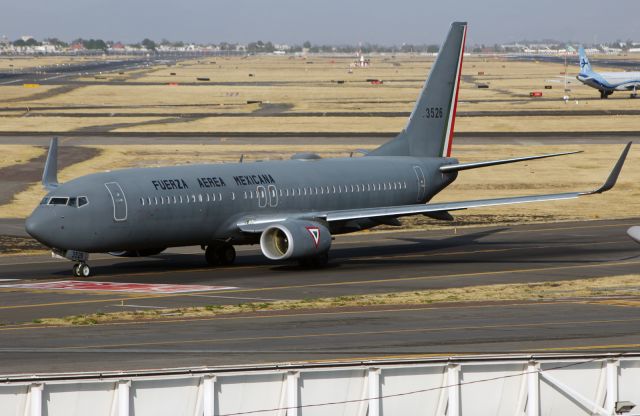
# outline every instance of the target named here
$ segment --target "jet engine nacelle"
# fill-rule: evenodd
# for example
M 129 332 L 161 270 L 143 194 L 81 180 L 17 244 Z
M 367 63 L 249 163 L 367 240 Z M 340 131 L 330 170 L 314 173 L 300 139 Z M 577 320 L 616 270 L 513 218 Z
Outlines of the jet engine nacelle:
M 152 256 L 160 253 L 167 248 L 148 248 L 150 249 L 136 250 L 126 250 L 113 252 L 109 252 L 110 255 L 118 257 L 141 257 Z
M 275 260 L 298 259 L 315 256 L 326 252 L 330 249 L 332 239 L 329 229 L 323 224 L 316 222 L 300 220 L 292 220 L 272 225 L 263 231 L 260 240 L 260 244 L 262 252 L 268 259 Z

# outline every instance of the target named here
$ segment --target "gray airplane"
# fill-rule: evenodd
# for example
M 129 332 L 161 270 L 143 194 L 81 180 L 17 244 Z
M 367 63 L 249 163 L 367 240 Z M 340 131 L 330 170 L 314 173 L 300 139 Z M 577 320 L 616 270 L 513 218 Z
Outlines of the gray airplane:
M 640 226 L 634 226 L 630 228 L 629 228 L 627 232 L 630 237 L 636 241 L 640 243 Z
M 568 199 L 607 191 L 614 186 L 631 144 L 627 145 L 605 183 L 598 189 L 590 191 L 441 203 L 426 203 L 456 179 L 458 171 L 569 154 L 561 153 L 462 164 L 450 157 L 467 25 L 457 22 L 452 24 L 406 126 L 398 136 L 362 157 L 325 159 L 313 154 L 296 154 L 290 160 L 130 169 L 87 175 L 60 185 L 57 180 L 57 140 L 52 140 L 43 175 L 43 185 L 50 191 L 26 221 L 26 232 L 53 250 L 54 255 L 77 262 L 72 270 L 77 277 L 90 276 L 89 253 L 106 252 L 119 256 L 143 256 L 157 254 L 169 247 L 200 245 L 204 249 L 207 262 L 212 265 L 230 265 L 236 258 L 234 245 L 259 244 L 263 255 L 271 260 L 295 260 L 319 267 L 327 262 L 333 235 L 366 229 L 383 224 L 399 225 L 399 216 L 422 215 L 441 220 L 451 220 L 450 211 L 489 206 Z

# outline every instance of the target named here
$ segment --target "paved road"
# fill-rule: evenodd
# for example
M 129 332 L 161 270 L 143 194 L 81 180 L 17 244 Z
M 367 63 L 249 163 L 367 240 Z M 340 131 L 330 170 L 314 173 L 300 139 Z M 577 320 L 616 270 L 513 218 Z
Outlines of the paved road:
M 316 311 L 177 321 L 169 316 L 164 321 L 60 328 L 26 328 L 13 324 L 47 316 L 64 316 L 92 312 L 235 303 L 276 299 L 293 299 L 453 287 L 469 287 L 482 284 L 551 281 L 636 273 L 640 265 L 640 247 L 626 236 L 625 229 L 640 220 L 533 225 L 497 228 L 434 231 L 430 232 L 368 233 L 337 238 L 330 267 L 323 270 L 307 270 L 292 266 L 269 264 L 252 248 L 241 250 L 237 267 L 209 270 L 197 249 L 185 249 L 150 259 L 98 258 L 92 262 L 96 276 L 90 281 L 232 286 L 236 289 L 178 294 L 146 294 L 14 289 L 1 289 L 0 298 L 0 366 L 5 372 L 141 368 L 190 365 L 203 365 L 418 354 L 635 349 L 640 346 L 640 320 L 637 313 L 640 299 L 628 301 L 622 307 L 606 300 L 468 304 Z M 49 282 L 69 279 L 69 263 L 24 256 L 1 259 L 0 278 L 29 282 Z

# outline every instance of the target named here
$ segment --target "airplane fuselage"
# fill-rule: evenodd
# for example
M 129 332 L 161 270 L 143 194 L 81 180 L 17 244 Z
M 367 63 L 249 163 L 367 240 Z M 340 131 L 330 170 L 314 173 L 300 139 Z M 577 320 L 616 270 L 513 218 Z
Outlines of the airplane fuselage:
M 591 72 L 589 73 L 580 73 L 577 77 L 577 79 L 587 85 L 602 91 L 631 91 L 635 89 L 640 89 L 640 72 L 624 72 L 602 73 Z
M 193 245 L 207 245 L 214 241 L 226 241 L 235 244 L 256 243 L 256 235 L 246 235 L 238 231 L 237 221 L 277 214 L 286 217 L 288 213 L 309 213 L 345 209 L 381 207 L 425 203 L 456 179 L 456 173 L 443 174 L 438 170 L 441 165 L 458 162 L 453 158 L 379 157 L 369 156 L 357 158 L 270 161 L 247 163 L 190 165 L 169 167 L 128 169 L 89 175 L 67 182 L 49 193 L 27 221 L 27 228 L 37 228 L 43 242 L 53 248 L 63 250 L 71 249 L 86 252 L 105 252 Z M 381 224 L 366 219 L 330 225 L 332 234 L 349 232 Z

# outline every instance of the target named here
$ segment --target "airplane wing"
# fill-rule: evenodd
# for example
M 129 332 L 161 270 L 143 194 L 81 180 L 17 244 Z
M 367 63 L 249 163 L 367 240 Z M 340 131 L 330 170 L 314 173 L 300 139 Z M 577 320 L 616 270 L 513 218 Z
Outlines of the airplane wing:
M 621 171 L 632 143 L 628 142 L 604 184 L 595 190 L 585 191 L 500 198 L 438 203 L 416 204 L 397 206 L 341 210 L 283 215 L 276 217 L 266 217 L 243 219 L 237 223 L 238 228 L 244 232 L 256 233 L 261 232 L 271 224 L 289 219 L 302 219 L 319 220 L 329 222 L 345 221 L 372 218 L 389 217 L 395 217 L 469 209 L 471 208 L 514 204 L 573 199 L 582 196 L 603 193 L 613 188 Z

